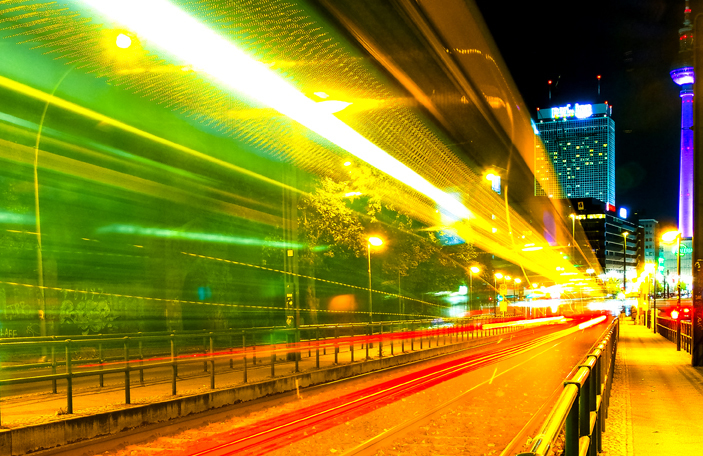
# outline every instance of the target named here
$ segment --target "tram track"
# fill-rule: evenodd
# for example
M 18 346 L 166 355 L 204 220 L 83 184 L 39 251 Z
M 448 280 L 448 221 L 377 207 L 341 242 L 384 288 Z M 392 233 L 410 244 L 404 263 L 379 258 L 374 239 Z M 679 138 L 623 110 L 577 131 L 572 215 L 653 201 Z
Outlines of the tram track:
M 177 450 L 163 448 L 167 453 L 192 456 L 209 455 L 217 456 L 238 454 L 261 455 L 275 450 L 316 433 L 322 432 L 344 422 L 466 373 L 530 351 L 549 343 L 548 350 L 561 338 L 579 329 L 575 327 L 531 339 L 512 342 L 508 339 L 524 338 L 527 334 L 514 333 L 503 338 L 458 351 L 453 355 L 462 357 L 368 387 L 356 392 L 249 425 L 238 427 L 227 432 L 210 433 L 201 439 L 190 446 L 180 445 Z M 79 454 L 95 454 L 118 446 L 133 445 L 159 435 L 167 435 L 213 422 L 217 422 L 238 414 L 239 409 L 265 408 L 272 398 L 263 398 L 258 400 L 236 405 L 202 414 L 95 440 L 80 447 L 86 450 L 82 453 L 74 445 L 36 453 L 42 455 Z M 406 431 L 426 420 L 490 380 L 486 380 L 467 391 L 421 415 L 408 420 L 348 451 L 348 454 L 368 454 L 369 449 L 381 445 L 393 436 Z M 293 400 L 296 395 L 295 391 L 275 396 L 280 401 Z M 305 394 L 309 394 L 316 389 L 330 387 L 331 383 L 307 388 Z M 358 377 L 340 380 L 334 383 L 357 381 Z M 477 350 L 485 352 L 466 355 L 459 354 Z M 508 372 L 493 373 L 495 379 Z M 422 360 L 415 364 L 424 363 L 429 360 Z

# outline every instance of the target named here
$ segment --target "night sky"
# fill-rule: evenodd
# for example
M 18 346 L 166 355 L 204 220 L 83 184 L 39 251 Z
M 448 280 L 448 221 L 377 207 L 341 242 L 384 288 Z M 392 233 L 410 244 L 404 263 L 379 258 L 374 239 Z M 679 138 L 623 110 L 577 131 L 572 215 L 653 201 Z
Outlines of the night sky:
M 654 218 L 667 225 L 676 225 L 678 211 L 678 176 L 681 108 L 678 88 L 668 76 L 678 52 L 678 29 L 683 25 L 684 0 L 594 0 L 587 2 L 568 2 L 549 0 L 534 2 L 501 2 L 493 0 L 476 0 L 497 45 L 534 119 L 537 107 L 544 108 L 568 103 L 609 102 L 613 107 L 613 117 L 616 127 L 616 204 L 637 212 L 641 218 Z M 697 11 L 703 11 L 703 0 L 692 1 L 692 22 Z M 548 100 L 548 84 L 553 79 L 552 101 Z M 601 75 L 601 96 L 597 94 L 597 75 Z

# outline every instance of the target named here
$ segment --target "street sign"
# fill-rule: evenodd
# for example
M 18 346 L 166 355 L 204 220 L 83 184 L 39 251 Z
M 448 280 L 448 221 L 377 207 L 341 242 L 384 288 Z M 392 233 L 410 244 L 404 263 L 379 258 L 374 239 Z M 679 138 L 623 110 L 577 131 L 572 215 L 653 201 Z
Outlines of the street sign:
M 499 287 L 499 293 L 502 295 L 507 295 L 507 284 L 500 284 Z

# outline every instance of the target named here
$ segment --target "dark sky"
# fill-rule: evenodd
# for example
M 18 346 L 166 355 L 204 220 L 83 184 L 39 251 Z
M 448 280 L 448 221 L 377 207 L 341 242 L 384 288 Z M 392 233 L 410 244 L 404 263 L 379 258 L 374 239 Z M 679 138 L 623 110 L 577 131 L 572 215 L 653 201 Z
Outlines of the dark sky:
M 616 204 L 639 212 L 641 218 L 653 218 L 668 224 L 675 224 L 678 211 L 678 183 L 680 115 L 679 90 L 668 75 L 678 52 L 678 29 L 683 25 L 684 0 L 598 0 L 570 2 L 549 0 L 518 2 L 502 2 L 494 0 L 475 0 L 518 87 L 534 118 L 535 109 L 566 104 L 608 101 L 613 107 L 613 117 L 616 127 Z M 551 78 L 556 86 L 549 101 L 547 81 Z M 702 0 L 691 1 L 693 19 Z M 597 93 L 597 75 L 601 75 L 601 97 Z

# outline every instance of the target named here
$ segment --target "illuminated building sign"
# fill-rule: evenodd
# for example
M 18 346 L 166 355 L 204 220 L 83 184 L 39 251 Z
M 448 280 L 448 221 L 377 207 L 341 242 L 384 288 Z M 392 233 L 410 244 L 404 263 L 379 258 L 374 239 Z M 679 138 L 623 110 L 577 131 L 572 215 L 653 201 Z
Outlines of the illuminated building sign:
M 692 251 L 692 247 L 683 245 L 681 245 L 680 248 L 680 255 L 683 256 L 687 254 L 691 255 Z M 674 245 L 671 250 L 674 255 L 676 254 L 676 246 Z
M 557 107 L 551 108 L 551 114 L 552 118 L 557 119 L 562 118 L 575 117 L 581 119 L 589 117 L 593 115 L 593 110 L 591 104 L 579 105 L 577 102 L 573 108 L 571 104 L 561 107 Z
M 619 210 L 619 214 L 620 218 L 626 219 L 628 214 L 628 212 L 626 208 L 620 208 Z

